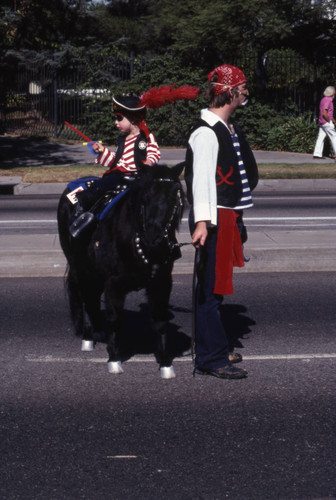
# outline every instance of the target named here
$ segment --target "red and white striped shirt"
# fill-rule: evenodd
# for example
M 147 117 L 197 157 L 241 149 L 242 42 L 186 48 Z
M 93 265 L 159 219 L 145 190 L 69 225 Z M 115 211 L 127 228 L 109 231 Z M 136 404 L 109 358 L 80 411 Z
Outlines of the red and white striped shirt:
M 138 135 L 136 136 L 125 140 L 124 149 L 121 157 L 117 163 L 117 165 L 113 167 L 113 171 L 117 170 L 123 173 L 133 173 L 137 171 L 137 168 L 135 164 L 134 153 L 134 148 Z M 146 161 L 151 165 L 158 163 L 160 159 L 160 149 L 153 134 L 150 132 L 148 139 Z M 108 169 L 112 166 L 116 153 L 103 146 L 103 149 L 100 155 L 95 162 L 100 164 Z

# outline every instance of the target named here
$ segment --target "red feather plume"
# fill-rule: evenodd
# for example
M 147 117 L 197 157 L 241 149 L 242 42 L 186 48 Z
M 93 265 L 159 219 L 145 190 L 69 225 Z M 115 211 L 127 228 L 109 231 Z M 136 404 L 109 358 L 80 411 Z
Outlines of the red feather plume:
M 192 86 L 187 86 L 177 87 L 174 85 L 167 85 L 157 88 L 154 87 L 141 95 L 140 100 L 140 105 L 149 108 L 155 109 L 173 102 L 184 99 L 189 100 L 194 100 L 198 95 L 200 89 Z

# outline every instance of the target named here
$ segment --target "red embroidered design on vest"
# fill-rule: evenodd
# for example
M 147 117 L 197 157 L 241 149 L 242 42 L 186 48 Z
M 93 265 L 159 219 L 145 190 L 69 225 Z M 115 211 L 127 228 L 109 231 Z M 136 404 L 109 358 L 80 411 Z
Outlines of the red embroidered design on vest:
M 231 182 L 227 179 L 232 175 L 233 171 L 233 167 L 231 165 L 229 168 L 229 172 L 224 176 L 222 173 L 222 168 L 221 166 L 217 166 L 217 172 L 219 176 L 221 179 L 220 181 L 216 183 L 216 185 L 220 185 L 224 183 L 228 184 L 229 185 L 234 185 L 234 182 Z

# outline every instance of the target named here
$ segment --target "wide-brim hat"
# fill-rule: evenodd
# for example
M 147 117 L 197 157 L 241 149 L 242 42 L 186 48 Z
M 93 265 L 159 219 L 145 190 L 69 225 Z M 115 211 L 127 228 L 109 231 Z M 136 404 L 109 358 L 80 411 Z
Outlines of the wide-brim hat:
M 115 114 L 126 115 L 143 115 L 146 110 L 146 106 L 142 105 L 139 97 L 130 95 L 128 96 L 117 96 L 112 98 L 113 104 L 113 111 Z
M 139 126 L 145 133 L 147 137 L 149 132 L 145 123 L 146 110 L 158 108 L 182 99 L 189 100 L 197 99 L 196 98 L 199 92 L 198 88 L 191 86 L 185 86 L 177 87 L 174 85 L 166 85 L 158 88 L 154 87 L 143 93 L 140 97 L 132 95 L 112 97 L 113 105 L 113 111 L 115 114 L 124 116 L 132 121 L 139 122 Z

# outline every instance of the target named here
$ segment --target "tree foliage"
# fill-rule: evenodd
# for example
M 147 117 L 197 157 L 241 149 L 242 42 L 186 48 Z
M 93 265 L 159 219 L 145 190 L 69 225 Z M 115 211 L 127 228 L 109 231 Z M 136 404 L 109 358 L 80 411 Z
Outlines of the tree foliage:
M 276 142 L 278 136 L 287 141 L 287 127 L 281 129 L 283 117 L 279 117 L 279 107 L 274 100 L 275 90 L 286 89 L 292 84 L 300 88 L 300 92 L 311 93 L 311 73 L 316 70 L 316 60 L 325 77 L 319 80 L 319 73 L 315 79 L 315 87 L 327 79 L 331 84 L 336 76 L 329 67 L 328 58 L 336 55 L 335 16 L 336 0 L 271 0 L 118 0 L 54 0 L 48 3 L 44 0 L 2 0 L 0 7 L 0 106 L 4 106 L 6 90 L 11 87 L 17 64 L 32 68 L 47 66 L 61 74 L 78 66 L 85 67 L 86 80 L 80 86 L 108 89 L 112 92 L 134 92 L 138 94 L 147 89 L 167 83 L 190 84 L 201 87 L 205 85 L 207 72 L 218 64 L 231 63 L 241 66 L 251 84 L 251 95 L 257 98 L 251 110 L 245 109 L 242 117 L 256 147 Z M 149 113 L 148 119 L 162 144 L 181 144 L 185 139 L 189 126 L 195 119 L 203 102 L 201 97 L 194 103 L 179 103 Z M 150 71 L 137 72 L 137 59 L 134 65 L 134 78 L 125 85 L 110 68 L 116 58 L 128 57 L 132 53 L 135 57 L 145 55 L 151 58 Z M 296 71 L 295 81 L 285 65 L 279 68 L 267 63 L 266 53 L 271 54 L 278 50 L 285 54 L 304 55 L 306 72 Z M 112 137 L 113 123 L 111 114 L 105 111 L 100 114 L 90 114 L 89 118 L 93 131 L 105 130 L 108 137 Z M 271 115 L 273 128 L 278 127 L 270 137 L 269 121 Z M 267 98 L 267 90 L 272 90 L 272 104 Z M 258 130 L 254 129 L 259 117 Z M 302 130 L 307 125 L 299 123 Z
M 5 1 L 0 8 L 0 12 L 2 20 L 1 24 L 6 26 L 6 30 L 1 31 L 1 42 L 7 42 L 7 48 L 14 50 L 20 50 L 25 49 L 38 51 L 43 50 L 47 47 L 55 50 L 63 44 L 68 43 L 72 43 L 77 44 L 83 40 L 82 32 L 88 34 L 88 21 L 92 16 L 92 12 L 89 7 L 92 6 L 91 0 L 54 0 L 49 3 L 44 0 L 15 0 L 10 2 Z
M 310 29 L 313 36 L 309 36 L 309 51 L 314 45 L 317 50 L 322 42 L 318 38 L 319 33 L 330 32 L 329 46 L 332 42 L 333 21 L 323 4 L 314 5 L 308 0 L 250 0 L 200 0 L 196 1 L 188 0 L 181 2 L 177 0 L 159 0 L 150 7 L 155 42 L 161 50 L 165 50 L 168 46 L 184 56 L 186 60 L 211 67 L 231 58 L 243 56 L 246 51 L 254 51 L 260 55 L 272 48 L 291 47 L 306 51 L 307 46 L 302 36 L 304 32 L 307 36 Z M 335 9 L 336 5 L 334 0 L 330 2 Z
M 15 49 L 42 50 L 46 47 L 56 48 L 64 44 L 89 47 L 93 44 L 104 46 L 115 46 L 127 52 L 157 55 L 173 50 L 190 63 L 209 67 L 233 57 L 240 57 L 251 50 L 261 54 L 272 48 L 291 47 L 306 54 L 328 47 L 328 51 L 335 50 L 334 15 L 336 8 L 336 0 L 329 0 L 313 3 L 309 0 L 228 0 L 156 0 L 113 0 L 97 2 L 90 0 L 54 0 L 48 3 L 44 0 L 3 0 L 0 9 L 0 45 L 5 49 Z

